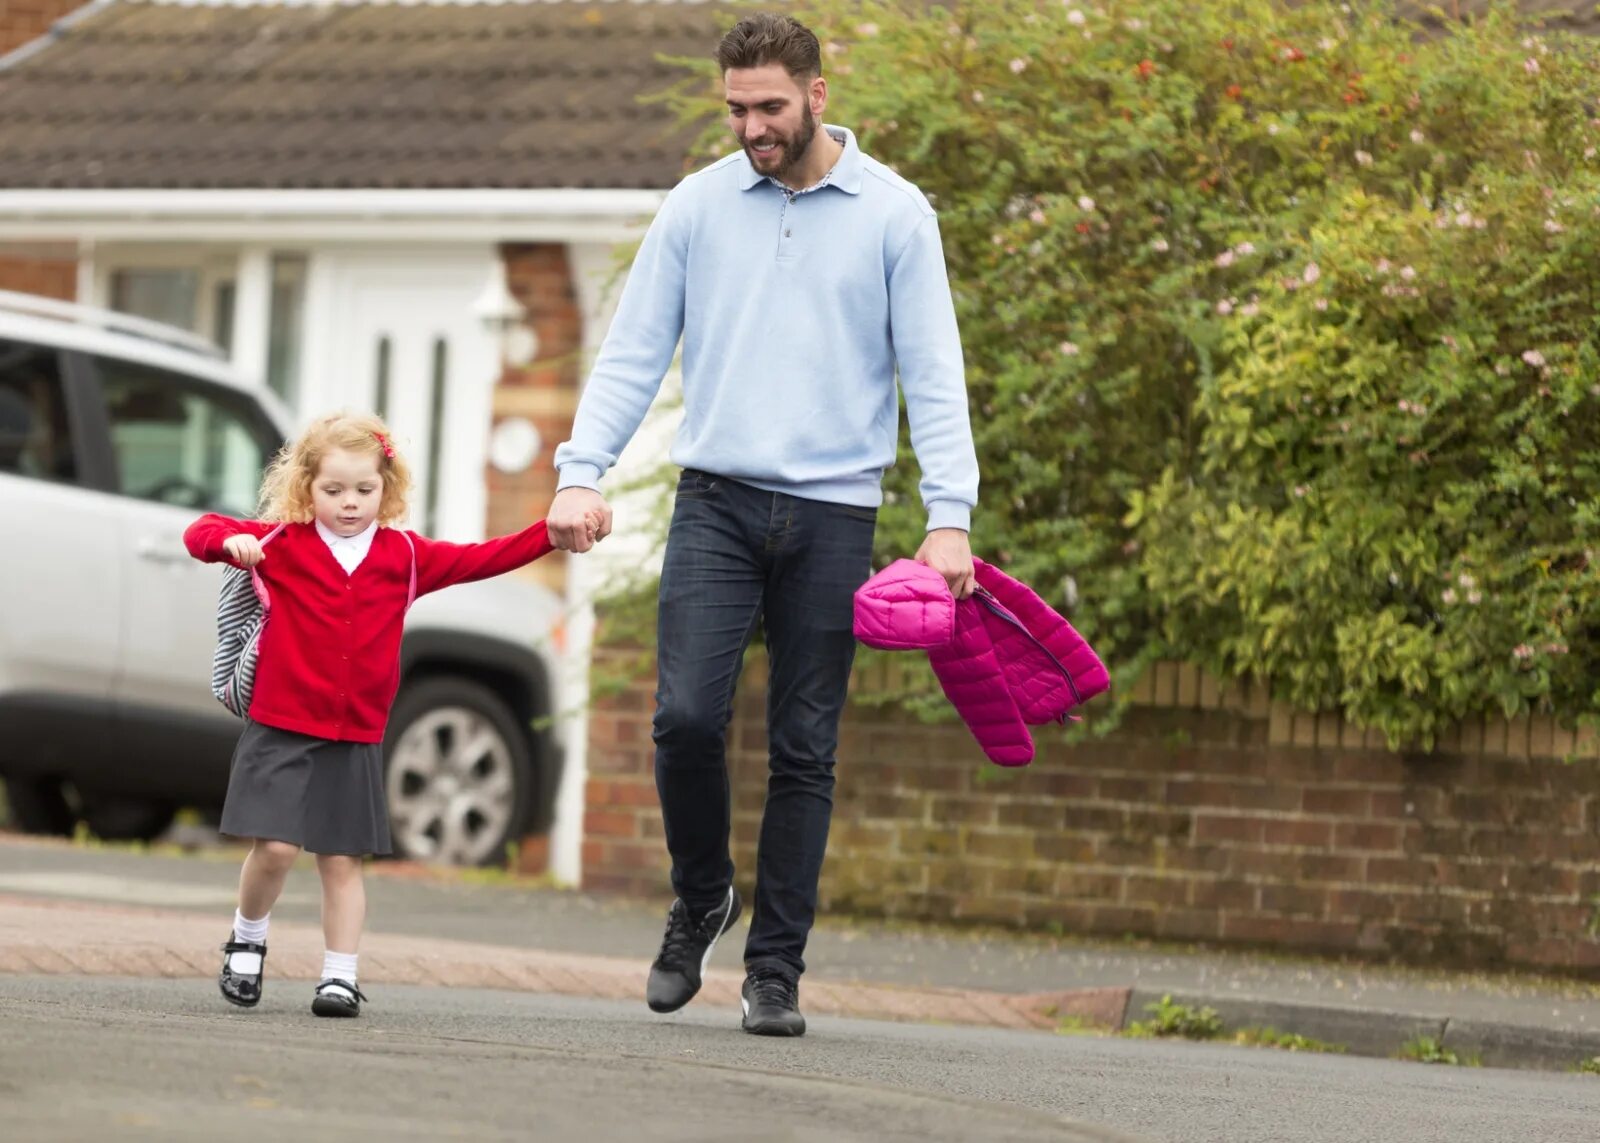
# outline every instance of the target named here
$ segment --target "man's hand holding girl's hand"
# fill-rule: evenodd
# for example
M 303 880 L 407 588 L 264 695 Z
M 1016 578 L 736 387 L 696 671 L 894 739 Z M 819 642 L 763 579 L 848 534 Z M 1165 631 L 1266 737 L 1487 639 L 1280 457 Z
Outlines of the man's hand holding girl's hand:
M 612 510 L 599 492 L 587 488 L 572 486 L 558 492 L 552 503 L 547 519 L 550 542 L 556 549 L 573 552 L 585 552 L 609 535 L 612 529 Z
M 241 532 L 230 537 L 223 544 L 224 551 L 236 564 L 248 568 L 258 564 L 264 559 L 264 550 L 260 541 L 255 537 Z

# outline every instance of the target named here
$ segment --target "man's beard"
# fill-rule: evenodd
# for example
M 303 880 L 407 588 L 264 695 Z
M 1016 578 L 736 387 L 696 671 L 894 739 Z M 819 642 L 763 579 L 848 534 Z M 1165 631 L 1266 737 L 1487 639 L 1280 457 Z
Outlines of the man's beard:
M 744 148 L 753 166 L 764 174 L 779 178 L 787 173 L 801 160 L 808 150 L 816 133 L 817 121 L 807 105 L 802 109 L 802 119 L 793 136 L 787 139 L 780 136 L 774 137 L 777 144 L 778 160 L 776 168 L 769 171 L 763 168 L 760 160 L 749 143 L 744 143 Z

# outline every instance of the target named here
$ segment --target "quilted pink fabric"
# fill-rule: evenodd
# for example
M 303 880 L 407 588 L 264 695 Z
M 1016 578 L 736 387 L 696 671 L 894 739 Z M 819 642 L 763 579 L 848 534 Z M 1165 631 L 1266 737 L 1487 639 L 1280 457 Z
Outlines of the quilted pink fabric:
M 880 649 L 925 649 L 944 691 L 991 761 L 1004 766 L 1026 765 L 1036 752 L 1028 726 L 1069 719 L 1072 708 L 1109 689 L 1109 676 L 1101 660 L 1070 624 L 1028 587 L 983 561 L 975 560 L 979 591 L 972 598 L 956 602 L 940 574 L 911 560 L 897 560 L 856 592 L 854 628 L 858 640 Z

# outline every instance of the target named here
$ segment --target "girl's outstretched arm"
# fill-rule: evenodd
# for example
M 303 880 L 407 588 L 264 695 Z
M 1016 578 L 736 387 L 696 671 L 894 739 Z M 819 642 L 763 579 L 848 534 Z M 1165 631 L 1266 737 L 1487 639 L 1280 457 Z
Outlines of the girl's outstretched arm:
M 553 548 L 548 539 L 546 522 L 541 521 L 520 532 L 476 543 L 462 544 L 431 540 L 415 533 L 411 534 L 416 549 L 418 594 L 425 594 L 453 584 L 489 578 L 521 567 L 551 552 Z

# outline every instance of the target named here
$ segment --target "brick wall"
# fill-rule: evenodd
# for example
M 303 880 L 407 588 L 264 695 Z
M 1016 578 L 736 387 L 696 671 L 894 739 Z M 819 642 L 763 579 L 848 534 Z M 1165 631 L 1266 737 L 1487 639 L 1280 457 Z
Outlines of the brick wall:
M 17 257 L 0 254 L 0 289 L 42 295 L 66 301 L 76 300 L 76 289 L 77 266 L 74 260 L 27 257 Z
M 1394 756 L 1334 716 L 1300 715 L 1247 688 L 1228 690 L 1171 664 L 1141 683 L 1141 705 L 1114 737 L 1069 748 L 1058 731 L 1038 731 L 1039 755 L 1028 768 L 1005 772 L 986 762 L 961 726 L 926 726 L 901 716 L 852 709 L 842 730 L 834 827 L 823 879 L 823 907 L 830 911 L 1011 925 L 1042 931 L 1258 944 L 1486 965 L 1503 964 L 1600 971 L 1600 944 L 1587 931 L 1600 881 L 1600 740 L 1561 731 L 1550 720 L 1480 721 L 1454 731 L 1434 756 Z M 593 889 L 665 893 L 667 864 L 653 780 L 649 729 L 653 678 L 598 704 L 591 721 L 584 883 Z M 754 658 L 743 680 L 730 742 L 735 805 L 734 848 L 743 888 L 749 889 L 765 773 L 761 663 Z
M 512 533 L 545 516 L 555 492 L 554 448 L 569 437 L 581 382 L 583 319 L 565 244 L 506 244 L 500 248 L 506 264 L 508 288 L 528 312 L 528 322 L 539 339 L 535 359 L 523 368 L 506 368 L 493 395 L 493 420 L 524 417 L 539 429 L 542 451 L 524 472 L 508 474 L 486 466 L 488 535 Z M 532 575 L 559 592 L 565 587 L 565 556 L 558 552 L 532 565 Z
M 87 0 L 0 0 L 0 54 L 7 53 L 24 44 L 45 34 L 56 20 L 82 6 Z

